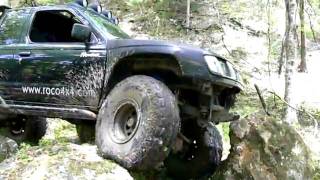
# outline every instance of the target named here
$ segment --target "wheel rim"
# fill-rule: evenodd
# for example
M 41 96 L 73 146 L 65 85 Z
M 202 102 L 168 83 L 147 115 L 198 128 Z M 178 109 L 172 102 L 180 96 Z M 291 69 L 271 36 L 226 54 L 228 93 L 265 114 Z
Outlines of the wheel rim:
M 26 121 L 28 121 L 24 118 L 19 118 L 15 119 L 10 122 L 10 127 L 9 125 L 11 135 L 15 136 L 19 136 L 23 134 L 25 131 L 26 125 Z
M 114 118 L 114 122 L 112 130 L 112 137 L 113 141 L 119 144 L 122 144 L 127 142 L 131 140 L 134 135 L 136 134 L 140 121 L 140 117 L 138 111 L 137 104 L 132 101 L 127 101 L 120 104 L 117 109 Z

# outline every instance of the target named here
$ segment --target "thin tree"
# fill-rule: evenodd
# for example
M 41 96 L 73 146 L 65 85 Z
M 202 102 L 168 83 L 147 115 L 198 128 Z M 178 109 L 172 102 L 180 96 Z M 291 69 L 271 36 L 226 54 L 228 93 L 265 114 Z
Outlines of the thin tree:
M 300 63 L 298 67 L 298 71 L 301 72 L 307 72 L 306 53 L 306 43 L 305 26 L 305 1 L 303 0 L 299 0 L 299 8 L 300 26 L 300 34 L 301 38 L 300 43 L 301 43 L 300 48 Z
M 297 5 L 296 0 L 285 0 L 286 12 L 286 33 L 285 42 L 286 60 L 285 81 L 285 94 L 284 98 L 287 103 L 293 106 L 295 106 L 292 100 L 293 92 L 293 82 L 294 66 L 297 56 L 297 43 L 295 34 L 296 30 L 296 15 Z M 284 116 L 284 121 L 288 122 L 289 124 L 293 124 L 297 122 L 297 115 L 294 109 L 289 106 L 286 106 Z
M 186 22 L 187 32 L 189 30 L 190 26 L 190 0 L 187 0 L 187 9 L 186 18 Z

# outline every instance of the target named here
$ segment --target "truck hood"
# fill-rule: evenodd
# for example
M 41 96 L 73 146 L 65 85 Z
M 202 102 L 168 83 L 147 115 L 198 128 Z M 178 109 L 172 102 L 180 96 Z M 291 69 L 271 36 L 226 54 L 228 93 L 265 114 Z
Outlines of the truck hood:
M 197 53 L 202 55 L 209 54 L 213 55 L 222 59 L 226 59 L 221 56 L 213 52 L 210 52 L 200 48 L 189 45 L 183 44 L 174 43 L 166 41 L 158 40 L 147 40 L 129 39 L 116 39 L 112 40 L 108 40 L 107 47 L 107 49 L 112 49 L 123 48 L 145 46 L 143 47 L 160 46 L 165 46 L 179 49 L 184 51 L 189 52 Z
M 171 47 L 182 48 L 186 50 L 196 51 L 202 53 L 203 53 L 207 52 L 199 48 L 183 44 L 178 44 L 165 41 L 157 40 L 146 40 L 128 39 L 115 39 L 113 40 L 109 40 L 108 42 L 107 49 L 114 49 L 128 47 L 150 46 L 167 46 Z

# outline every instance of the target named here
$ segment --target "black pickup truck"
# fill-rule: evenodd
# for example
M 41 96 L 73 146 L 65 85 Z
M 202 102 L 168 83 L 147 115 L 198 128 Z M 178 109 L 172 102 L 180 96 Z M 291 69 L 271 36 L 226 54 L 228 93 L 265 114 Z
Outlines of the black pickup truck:
M 242 88 L 239 73 L 230 62 L 215 54 L 197 48 L 160 41 L 132 39 L 117 26 L 117 20 L 110 11 L 102 11 L 100 5 L 87 5 L 85 1 L 62 5 L 12 9 L 2 6 L 0 24 L 0 117 L 1 133 L 14 139 L 19 142 L 25 141 L 36 142 L 44 135 L 46 128 L 46 118 L 60 118 L 76 124 L 78 134 L 82 142 L 95 141 L 101 156 L 115 161 L 128 169 L 145 170 L 165 166 L 171 175 L 178 178 L 195 178 L 212 173 L 221 160 L 222 148 L 221 137 L 215 126 L 220 122 L 236 121 L 240 116 L 228 112 L 230 107 L 234 104 L 236 95 Z

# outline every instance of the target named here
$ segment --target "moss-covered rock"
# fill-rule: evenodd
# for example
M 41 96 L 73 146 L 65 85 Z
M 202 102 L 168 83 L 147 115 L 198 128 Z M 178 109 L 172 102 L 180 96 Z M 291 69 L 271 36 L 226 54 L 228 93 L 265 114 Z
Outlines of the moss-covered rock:
M 6 137 L 0 136 L 0 162 L 14 154 L 18 149 L 18 146 L 16 142 Z
M 213 177 L 220 179 L 266 179 L 270 180 L 277 179 L 297 179 L 302 180 L 312 179 L 313 173 L 312 161 L 309 149 L 308 149 L 303 140 L 294 128 L 283 122 L 270 118 L 252 116 L 230 124 L 231 151 L 227 160 L 222 164 Z

